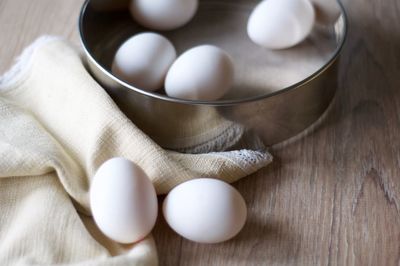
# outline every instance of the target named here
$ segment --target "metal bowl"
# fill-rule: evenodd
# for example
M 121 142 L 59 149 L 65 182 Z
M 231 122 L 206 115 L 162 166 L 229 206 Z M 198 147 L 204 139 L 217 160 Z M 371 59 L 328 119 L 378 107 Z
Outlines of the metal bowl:
M 345 11 L 338 1 L 337 6 L 339 12 L 336 20 L 329 22 L 317 23 L 308 38 L 299 45 L 290 49 L 273 51 L 261 48 L 250 41 L 246 33 L 247 20 L 252 10 L 258 2 L 254 0 L 200 0 L 199 9 L 192 21 L 177 30 L 160 33 L 172 40 L 179 54 L 191 47 L 206 43 L 214 44 L 226 50 L 233 57 L 235 64 L 235 84 L 230 93 L 217 101 L 193 101 L 168 97 L 162 92 L 149 92 L 126 83 L 113 75 L 110 70 L 113 57 L 119 46 L 128 38 L 138 32 L 149 31 L 134 22 L 125 6 L 125 1 L 87 0 L 82 7 L 79 23 L 80 34 L 89 69 L 97 81 L 105 88 L 122 110 L 138 126 L 156 141 L 161 140 L 158 133 L 163 130 L 161 121 L 178 125 L 187 121 L 197 122 L 202 126 L 207 126 L 207 118 L 211 114 L 217 114 L 222 118 L 239 124 L 249 130 L 256 132 L 266 145 L 275 144 L 294 136 L 309 126 L 320 117 L 327 108 L 335 93 L 337 85 L 337 62 L 346 38 L 347 27 Z

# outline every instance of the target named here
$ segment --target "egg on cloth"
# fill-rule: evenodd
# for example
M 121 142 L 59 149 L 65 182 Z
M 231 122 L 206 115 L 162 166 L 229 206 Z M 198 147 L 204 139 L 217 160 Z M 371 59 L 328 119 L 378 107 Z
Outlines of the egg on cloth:
M 310 33 L 314 25 L 315 15 L 314 7 L 309 0 L 264 0 L 255 7 L 248 20 L 247 31 L 250 39 L 257 44 L 266 48 L 273 49 L 283 49 L 291 47 L 303 41 Z
M 171 66 L 167 74 L 165 82 L 165 91 L 168 96 L 178 98 L 189 100 L 216 100 L 222 97 L 232 86 L 234 77 L 234 67 L 232 59 L 224 50 L 212 45 L 201 45 L 190 49 L 183 53 Z
M 200 178 L 184 182 L 172 189 L 165 199 L 162 208 L 165 219 L 172 229 L 182 236 L 190 240 L 201 243 L 216 243 L 225 241 L 230 239 L 239 233 L 245 223 L 247 215 L 247 208 L 244 200 L 237 190 L 229 184 L 217 179 L 205 178 Z
M 178 28 L 188 23 L 196 13 L 198 6 L 198 0 L 131 0 L 130 5 L 130 12 L 133 18 L 141 25 L 154 30 L 170 30 Z
M 128 83 L 138 88 L 149 91 L 154 91 L 162 88 L 164 83 L 165 77 L 169 68 L 176 58 L 176 52 L 174 47 L 171 42 L 160 34 L 150 32 L 146 32 L 135 35 L 124 42 L 117 51 L 112 64 L 112 72 L 115 76 Z
M 94 176 L 91 184 L 90 193 L 90 204 L 93 217 L 100 230 L 108 237 L 116 242 L 125 243 L 132 243 L 140 240 L 147 236 L 153 228 L 157 218 L 158 206 L 156 192 L 152 183 L 143 170 L 131 161 L 124 158 L 117 157 L 109 160 L 102 164 Z

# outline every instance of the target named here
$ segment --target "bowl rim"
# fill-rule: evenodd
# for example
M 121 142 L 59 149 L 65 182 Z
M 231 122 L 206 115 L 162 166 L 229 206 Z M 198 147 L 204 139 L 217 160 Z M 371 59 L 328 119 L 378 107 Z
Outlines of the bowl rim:
M 158 93 L 144 90 L 131 85 L 115 76 L 98 62 L 89 50 L 83 31 L 83 20 L 87 6 L 91 0 L 85 0 L 81 8 L 78 21 L 78 25 L 80 42 L 88 59 L 104 74 L 110 79 L 122 87 L 132 90 L 140 94 L 168 102 L 191 105 L 222 106 L 227 106 L 253 102 L 273 97 L 301 87 L 307 84 L 318 77 L 334 63 L 340 55 L 346 41 L 348 32 L 348 19 L 346 11 L 341 1 L 337 0 L 336 1 L 339 6 L 343 20 L 343 31 L 341 41 L 329 59 L 317 70 L 305 78 L 291 85 L 275 91 L 255 96 L 247 97 L 241 99 L 227 100 L 216 100 L 212 101 L 198 100 L 190 100 L 171 97 Z

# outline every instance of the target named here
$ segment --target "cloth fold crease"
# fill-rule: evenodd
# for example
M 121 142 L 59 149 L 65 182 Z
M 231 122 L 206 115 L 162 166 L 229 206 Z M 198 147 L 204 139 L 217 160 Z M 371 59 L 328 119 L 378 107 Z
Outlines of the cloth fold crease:
M 109 240 L 98 231 L 90 216 L 88 193 L 90 182 L 97 168 L 107 159 L 117 156 L 126 157 L 142 167 L 155 185 L 158 194 L 164 194 L 181 182 L 194 178 L 211 177 L 233 182 L 252 173 L 265 166 L 273 159 L 261 146 L 257 149 L 245 149 L 233 151 L 224 151 L 227 147 L 221 147 L 213 152 L 194 154 L 180 153 L 184 148 L 173 151 L 164 149 L 145 134 L 121 112 L 112 100 L 85 69 L 78 49 L 60 38 L 47 36 L 39 39 L 22 54 L 17 64 L 6 74 L 0 77 L 0 265 L 58 264 L 63 265 L 156 265 L 158 261 L 155 244 L 151 235 L 142 241 L 131 245 L 120 245 Z M 166 130 L 173 130 L 165 125 Z M 174 141 L 175 146 L 180 142 Z M 200 141 L 207 144 L 207 140 Z

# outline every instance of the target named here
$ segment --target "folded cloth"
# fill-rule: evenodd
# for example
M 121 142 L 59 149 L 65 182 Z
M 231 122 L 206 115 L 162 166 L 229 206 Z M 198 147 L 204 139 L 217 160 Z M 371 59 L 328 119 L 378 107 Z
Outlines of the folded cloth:
M 109 158 L 117 156 L 126 157 L 142 167 L 155 185 L 158 194 L 166 193 L 176 185 L 190 179 L 202 177 L 212 177 L 233 182 L 256 171 L 271 162 L 271 155 L 264 150 L 241 150 L 200 154 L 186 154 L 165 150 L 147 136 L 121 112 L 105 91 L 101 88 L 85 69 L 77 49 L 64 40 L 53 37 L 42 37 L 25 50 L 14 68 L 0 78 L 0 265 L 66 264 L 73 265 L 156 265 L 158 261 L 155 244 L 151 235 L 142 241 L 129 245 L 122 245 L 112 242 L 99 233 L 90 216 L 88 193 L 91 179 L 100 165 Z

